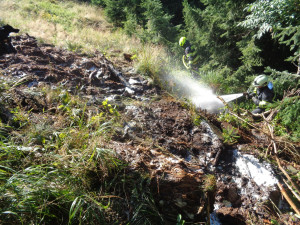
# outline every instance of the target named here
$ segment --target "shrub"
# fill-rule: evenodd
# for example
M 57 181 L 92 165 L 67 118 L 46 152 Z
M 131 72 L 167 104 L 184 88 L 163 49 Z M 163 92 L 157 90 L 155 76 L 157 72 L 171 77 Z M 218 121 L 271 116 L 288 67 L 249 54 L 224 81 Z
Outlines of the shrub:
M 300 76 L 287 72 L 286 71 L 280 72 L 270 68 L 271 67 L 268 67 L 265 69 L 265 73 L 269 75 L 272 80 L 273 78 L 273 82 L 274 90 L 276 95 L 276 99 L 283 99 L 281 98 L 285 95 L 283 94 L 289 90 L 296 88 L 296 89 L 300 87 Z
M 280 104 L 276 107 L 279 111 L 275 118 L 275 122 L 278 124 L 275 128 L 277 135 L 286 136 L 290 139 L 294 141 L 299 141 L 300 137 L 300 125 L 299 127 L 300 121 L 299 113 L 300 111 L 300 97 L 298 96 L 293 96 L 295 97 L 290 97 L 284 98 L 282 102 L 278 102 L 274 104 Z

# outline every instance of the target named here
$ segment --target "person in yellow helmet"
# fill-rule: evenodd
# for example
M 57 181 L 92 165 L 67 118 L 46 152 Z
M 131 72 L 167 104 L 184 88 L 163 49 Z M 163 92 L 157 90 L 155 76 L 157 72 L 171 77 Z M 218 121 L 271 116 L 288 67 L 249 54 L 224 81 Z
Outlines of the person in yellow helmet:
M 186 37 L 181 37 L 179 41 L 179 45 L 184 48 L 185 56 L 187 57 L 188 61 L 187 65 L 186 65 L 188 69 L 193 69 L 198 70 L 199 62 L 200 58 L 197 54 L 197 53 L 194 48 L 187 39 Z
M 267 104 L 272 102 L 274 97 L 274 92 L 273 87 L 269 81 L 267 76 L 262 74 L 262 75 L 257 76 L 254 80 L 252 84 L 254 88 L 253 90 L 249 90 L 247 94 L 248 96 L 252 98 L 252 100 L 257 107 L 257 108 L 252 111 L 252 114 L 256 114 L 264 112 L 267 105 Z

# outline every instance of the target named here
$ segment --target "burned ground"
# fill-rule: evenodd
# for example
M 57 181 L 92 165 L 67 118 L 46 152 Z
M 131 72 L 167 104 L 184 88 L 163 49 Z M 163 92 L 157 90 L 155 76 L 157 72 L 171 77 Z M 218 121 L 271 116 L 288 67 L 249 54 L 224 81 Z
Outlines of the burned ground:
M 49 100 L 44 92 L 50 89 L 64 88 L 69 93 L 76 94 L 87 102 L 88 109 L 97 110 L 105 99 L 110 99 L 110 103 L 116 107 L 122 116 L 122 125 L 116 129 L 112 138 L 104 147 L 113 149 L 121 159 L 127 162 L 132 170 L 147 174 L 151 179 L 150 188 L 155 194 L 156 203 L 162 214 L 173 217 L 180 213 L 187 220 L 194 222 L 204 221 L 208 204 L 207 199 L 208 194 L 204 190 L 205 179 L 207 174 L 214 174 L 218 177 L 217 184 L 216 199 L 210 199 L 210 211 L 214 209 L 214 200 L 219 206 L 217 213 L 224 224 L 246 224 L 249 215 L 255 214 L 262 220 L 270 221 L 273 216 L 268 207 L 255 208 L 259 200 L 251 197 L 251 193 L 242 193 L 232 180 L 232 176 L 240 176 L 231 161 L 232 151 L 225 146 L 220 138 L 213 130 L 209 124 L 213 124 L 216 129 L 226 125 L 220 123 L 215 116 L 201 112 L 207 120 L 197 120 L 191 108 L 165 93 L 157 87 L 151 85 L 149 80 L 135 73 L 129 61 L 125 60 L 115 65 L 98 52 L 91 55 L 77 54 L 45 44 L 38 44 L 34 37 L 26 35 L 14 37 L 13 42 L 18 54 L 8 54 L 0 57 L 1 80 L 14 85 L 10 89 L 10 97 L 5 99 L 12 107 L 19 107 L 31 112 L 32 121 L 38 121 L 41 112 L 46 112 L 54 126 L 64 126 L 56 123 L 60 114 L 57 102 Z M 256 138 L 250 137 L 249 132 L 241 130 L 243 144 L 251 143 L 255 146 L 260 145 Z M 9 113 L 2 108 L 1 113 L 1 119 L 9 120 Z M 246 178 L 242 180 L 245 184 L 252 181 Z M 253 183 L 254 190 L 260 188 Z

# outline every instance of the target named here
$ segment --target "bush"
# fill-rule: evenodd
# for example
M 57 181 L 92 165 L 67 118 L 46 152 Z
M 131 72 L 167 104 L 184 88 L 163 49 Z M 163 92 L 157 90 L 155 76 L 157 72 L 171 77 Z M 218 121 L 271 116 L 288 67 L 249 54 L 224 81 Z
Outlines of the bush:
M 90 0 L 92 4 L 103 6 L 107 5 L 105 4 L 105 0 Z
M 288 136 L 291 140 L 295 141 L 299 141 L 300 137 L 300 125 L 299 127 L 300 121 L 299 113 L 300 111 L 300 97 L 298 96 L 293 96 L 295 97 L 290 97 L 284 98 L 282 102 L 276 107 L 279 111 L 275 118 L 275 122 L 279 124 L 279 126 L 276 126 L 276 131 L 278 135 L 284 135 Z
M 273 81 L 273 83 L 275 94 L 276 99 L 282 99 L 284 95 L 285 92 L 287 91 L 295 88 L 298 89 L 300 85 L 300 76 L 287 72 L 286 71 L 280 72 L 270 68 L 271 67 L 267 67 L 265 70 L 265 73 L 268 74 Z

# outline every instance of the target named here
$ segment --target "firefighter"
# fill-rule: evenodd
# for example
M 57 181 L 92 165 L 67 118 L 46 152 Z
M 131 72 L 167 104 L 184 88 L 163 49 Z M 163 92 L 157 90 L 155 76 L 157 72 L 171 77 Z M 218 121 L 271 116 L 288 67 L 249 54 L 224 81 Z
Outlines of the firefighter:
M 272 83 L 268 81 L 268 77 L 267 76 L 262 74 L 262 75 L 257 76 L 254 80 L 252 84 L 254 88 L 253 90 L 249 89 L 246 95 L 251 98 L 254 103 L 257 107 L 252 112 L 252 114 L 258 114 L 264 112 L 267 105 L 267 104 L 272 102 L 274 97 L 274 92 Z
M 186 38 L 187 37 L 181 37 L 179 41 L 179 45 L 184 48 L 185 53 L 185 57 L 189 60 L 188 61 L 187 65 L 184 65 L 188 68 L 186 69 L 192 69 L 197 71 L 199 66 L 199 57 L 196 52 L 195 49 Z

